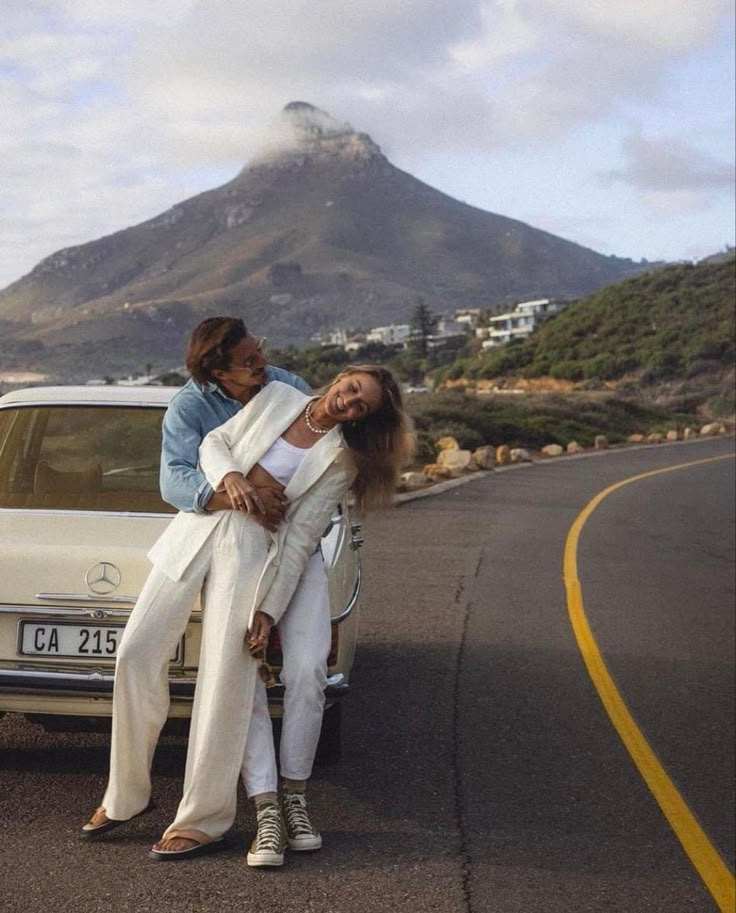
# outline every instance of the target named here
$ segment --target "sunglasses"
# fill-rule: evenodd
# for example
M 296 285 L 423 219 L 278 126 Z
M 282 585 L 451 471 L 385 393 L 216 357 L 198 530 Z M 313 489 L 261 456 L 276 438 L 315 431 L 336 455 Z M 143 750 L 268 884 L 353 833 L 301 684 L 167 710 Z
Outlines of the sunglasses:
M 247 358 L 239 365 L 229 366 L 227 370 L 231 373 L 236 373 L 242 371 L 250 371 L 255 366 L 261 362 L 265 356 L 267 340 L 267 337 L 259 337 L 256 342 L 256 354 L 252 355 Z

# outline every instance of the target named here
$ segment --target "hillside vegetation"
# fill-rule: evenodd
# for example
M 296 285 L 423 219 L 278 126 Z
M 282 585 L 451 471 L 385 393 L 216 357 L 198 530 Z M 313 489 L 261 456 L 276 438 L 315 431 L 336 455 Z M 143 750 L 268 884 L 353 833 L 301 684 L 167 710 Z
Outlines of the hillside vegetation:
M 524 341 L 512 343 L 497 350 L 458 360 L 444 372 L 446 376 L 476 378 L 551 378 L 578 382 L 587 380 L 616 381 L 632 377 L 645 385 L 675 378 L 688 379 L 703 374 L 721 373 L 734 365 L 734 304 L 736 296 L 736 261 L 732 257 L 728 262 L 674 266 L 615 284 L 571 305 Z
M 597 434 L 604 434 L 611 443 L 623 442 L 631 434 L 656 432 L 663 433 L 693 424 L 693 415 L 672 412 L 652 405 L 619 398 L 612 394 L 601 393 L 501 395 L 481 397 L 458 390 L 446 390 L 430 396 L 425 395 L 409 396 L 408 405 L 418 435 L 419 459 L 432 462 L 435 441 L 445 435 L 452 435 L 463 448 L 473 449 L 484 444 L 500 444 L 537 449 L 551 443 L 566 445 L 573 440 L 584 446 L 591 446 Z

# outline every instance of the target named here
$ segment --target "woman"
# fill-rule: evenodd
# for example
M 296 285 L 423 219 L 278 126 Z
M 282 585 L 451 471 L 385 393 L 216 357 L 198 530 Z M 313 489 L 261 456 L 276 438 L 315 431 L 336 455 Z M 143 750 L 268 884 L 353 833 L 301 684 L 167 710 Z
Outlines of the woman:
M 232 824 L 236 809 L 236 787 L 257 685 L 257 664 L 245 644 L 246 636 L 255 651 L 264 648 L 271 625 L 279 621 L 337 503 L 351 486 L 359 511 L 390 499 L 399 467 L 409 448 L 399 388 L 389 371 L 376 366 L 351 366 L 340 373 L 324 395 L 315 400 L 277 382 L 271 383 L 236 416 L 207 435 L 200 449 L 201 468 L 214 489 L 226 491 L 234 505 L 243 501 L 251 484 L 263 484 L 270 475 L 286 485 L 287 511 L 276 531 L 268 531 L 241 512 L 179 513 L 148 555 L 154 566 L 127 625 L 117 659 L 110 781 L 102 805 L 85 828 L 100 833 L 99 814 L 105 831 L 149 808 L 151 760 L 168 705 L 167 662 L 186 626 L 192 604 L 201 590 L 204 609 L 199 673 L 193 709 L 183 797 L 175 820 L 153 851 L 154 859 L 188 858 L 213 847 Z M 251 846 L 250 865 L 281 865 L 285 840 L 280 810 L 275 800 L 259 807 L 259 843 Z M 184 849 L 170 849 L 174 837 L 187 843 Z

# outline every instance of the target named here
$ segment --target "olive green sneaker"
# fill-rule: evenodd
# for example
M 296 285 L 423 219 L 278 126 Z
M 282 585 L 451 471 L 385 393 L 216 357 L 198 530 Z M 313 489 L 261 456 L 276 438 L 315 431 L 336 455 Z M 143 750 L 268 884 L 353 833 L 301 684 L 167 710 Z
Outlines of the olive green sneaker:
M 321 836 L 311 823 L 307 810 L 305 794 L 297 792 L 285 792 L 282 797 L 283 816 L 285 821 L 289 848 L 296 851 L 312 851 L 320 849 L 322 845 L 322 840 Z
M 284 852 L 287 846 L 286 830 L 280 808 L 276 805 L 269 804 L 263 807 L 257 814 L 257 832 L 247 855 L 247 864 L 252 867 L 281 866 L 284 862 Z

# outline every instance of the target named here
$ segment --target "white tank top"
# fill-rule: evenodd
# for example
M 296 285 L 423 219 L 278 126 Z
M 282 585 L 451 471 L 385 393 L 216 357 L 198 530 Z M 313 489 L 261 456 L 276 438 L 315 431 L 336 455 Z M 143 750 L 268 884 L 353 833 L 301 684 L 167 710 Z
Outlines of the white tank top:
M 285 486 L 289 483 L 301 462 L 311 448 L 301 448 L 291 444 L 280 436 L 258 462 L 262 468 L 269 472 L 272 477 Z

